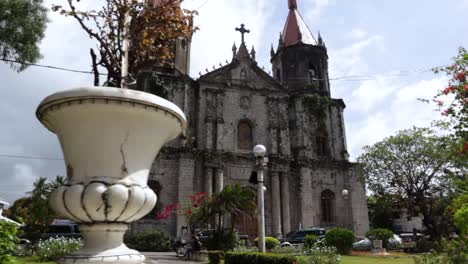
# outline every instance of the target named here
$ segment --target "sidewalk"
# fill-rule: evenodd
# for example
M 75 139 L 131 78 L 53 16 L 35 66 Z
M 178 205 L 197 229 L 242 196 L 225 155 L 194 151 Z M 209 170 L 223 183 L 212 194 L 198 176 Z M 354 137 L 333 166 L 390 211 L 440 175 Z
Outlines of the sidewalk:
M 146 257 L 146 264 L 202 264 L 202 262 L 185 261 L 176 257 L 176 253 L 174 252 L 142 252 Z

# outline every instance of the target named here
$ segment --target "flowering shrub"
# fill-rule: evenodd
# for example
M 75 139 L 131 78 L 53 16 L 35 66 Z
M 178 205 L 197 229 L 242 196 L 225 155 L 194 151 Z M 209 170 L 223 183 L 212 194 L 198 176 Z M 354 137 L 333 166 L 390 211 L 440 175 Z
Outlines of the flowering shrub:
M 41 261 L 51 261 L 56 260 L 72 252 L 79 250 L 83 245 L 83 240 L 81 239 L 68 238 L 62 237 L 56 238 L 50 238 L 46 240 L 40 240 L 37 245 L 35 254 L 38 256 Z
M 299 264 L 305 263 L 312 264 L 339 264 L 341 261 L 341 257 L 337 252 L 336 248 L 332 247 L 328 247 L 319 242 L 315 245 L 304 250 L 305 256 L 296 263 Z
M 463 140 L 461 148 L 463 153 L 468 153 L 468 93 L 468 53 L 466 49 L 460 48 L 457 57 L 454 58 L 454 62 L 450 66 L 433 69 L 435 73 L 443 72 L 452 78 L 449 81 L 448 86 L 437 94 L 433 100 L 439 107 L 442 115 L 451 119 L 451 123 L 457 137 Z

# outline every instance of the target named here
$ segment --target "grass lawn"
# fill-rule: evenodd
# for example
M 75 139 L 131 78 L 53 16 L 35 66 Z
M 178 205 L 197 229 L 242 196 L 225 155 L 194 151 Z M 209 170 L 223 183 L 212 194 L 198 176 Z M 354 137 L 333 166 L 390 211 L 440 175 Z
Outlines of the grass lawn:
M 411 256 L 393 257 L 370 256 L 342 256 L 342 260 L 341 264 L 414 264 L 414 260 Z
M 36 257 L 20 257 L 16 259 L 18 264 L 56 264 L 56 262 L 40 262 L 38 258 Z

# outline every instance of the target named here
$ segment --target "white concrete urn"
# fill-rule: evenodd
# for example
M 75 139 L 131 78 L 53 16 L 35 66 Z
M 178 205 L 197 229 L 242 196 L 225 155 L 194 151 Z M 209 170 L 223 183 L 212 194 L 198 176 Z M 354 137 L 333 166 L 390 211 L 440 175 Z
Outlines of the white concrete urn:
M 182 111 L 174 104 L 157 96 L 134 90 L 104 87 L 86 87 L 56 93 L 44 99 L 38 107 L 36 114 L 44 126 L 57 135 L 63 152 L 67 170 L 67 183 L 53 192 L 50 201 L 51 208 L 61 216 L 72 220 L 78 223 L 85 243 L 82 249 L 61 259 L 60 263 L 142 263 L 146 258 L 137 251 L 127 248 L 123 242 L 123 236 L 128 228 L 128 224 L 141 218 L 151 211 L 157 200 L 156 194 L 147 186 L 148 173 L 153 162 L 162 145 L 179 135 L 186 128 L 186 119 Z

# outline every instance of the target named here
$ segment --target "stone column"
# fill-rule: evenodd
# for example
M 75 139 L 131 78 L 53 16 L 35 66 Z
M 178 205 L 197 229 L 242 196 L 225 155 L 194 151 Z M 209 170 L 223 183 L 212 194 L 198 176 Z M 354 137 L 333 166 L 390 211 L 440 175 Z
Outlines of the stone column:
M 195 160 L 188 158 L 180 158 L 179 163 L 179 167 L 178 190 L 178 201 L 183 201 L 189 194 L 193 193 L 194 189 L 193 183 L 195 166 Z M 177 231 L 177 235 L 180 235 L 181 227 L 187 225 L 184 216 L 177 216 L 176 223 Z
M 206 166 L 205 169 L 205 188 L 204 188 L 207 194 L 210 195 L 213 193 L 213 175 L 214 169 L 211 167 Z
M 271 141 L 270 150 L 272 154 L 276 154 L 279 152 L 278 149 L 278 139 L 277 130 L 278 130 L 276 126 L 271 126 L 270 129 L 270 139 Z
M 273 231 L 273 235 L 278 238 L 282 238 L 281 225 L 281 212 L 280 185 L 279 172 L 275 171 L 271 171 L 271 182 L 272 212 L 273 218 L 272 216 Z
M 290 231 L 290 209 L 289 188 L 289 173 L 282 173 L 281 176 L 281 200 L 282 222 L 282 229 L 284 237 L 287 233 L 291 232 Z
M 206 144 L 205 146 L 207 150 L 213 149 L 213 138 L 214 134 L 213 127 L 213 120 L 211 117 L 207 117 L 205 122 L 206 124 Z
M 216 167 L 216 181 L 215 192 L 218 193 L 222 191 L 224 184 L 224 180 L 223 169 L 222 167 L 218 167 L 217 169 Z
M 301 167 L 300 172 L 300 182 L 301 186 L 300 191 L 301 218 L 302 227 L 309 227 L 314 226 L 314 222 L 313 199 L 311 191 L 311 179 L 310 168 L 305 167 Z
M 224 123 L 224 119 L 222 118 L 218 118 L 216 124 L 216 150 L 220 150 L 219 151 L 223 150 L 223 139 Z

